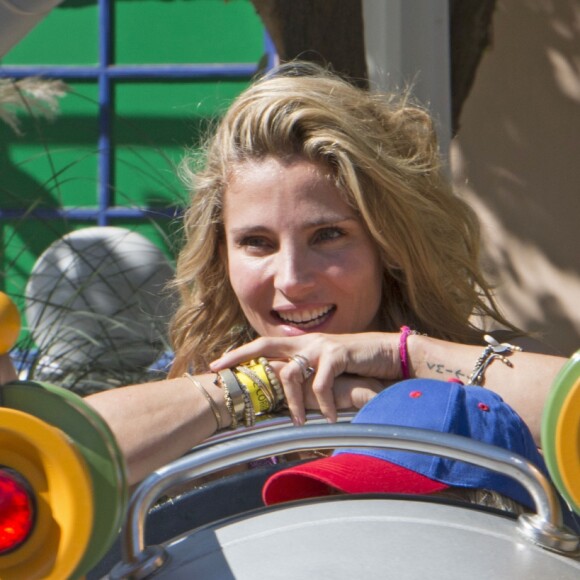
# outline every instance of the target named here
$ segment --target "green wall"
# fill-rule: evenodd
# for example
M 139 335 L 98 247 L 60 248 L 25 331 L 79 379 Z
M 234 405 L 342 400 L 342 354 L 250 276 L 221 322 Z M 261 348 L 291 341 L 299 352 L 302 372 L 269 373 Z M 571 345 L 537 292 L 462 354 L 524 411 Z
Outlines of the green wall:
M 113 85 L 112 136 L 113 167 L 110 186 L 113 206 L 166 208 L 184 203 L 188 195 L 174 173 L 185 147 L 194 146 L 209 119 L 215 117 L 248 83 L 248 79 L 218 80 L 117 80 Z M 22 137 L 15 135 L 9 127 L 0 122 L 0 209 L 93 208 L 97 205 L 98 87 L 93 80 L 76 80 L 68 83 L 70 91 L 60 102 L 60 113 L 53 122 L 21 114 Z M 261 22 L 249 0 L 117 0 L 112 3 L 113 62 L 120 65 L 143 64 L 240 63 L 257 64 L 264 55 L 264 34 Z M 95 0 L 65 0 L 0 61 L 0 65 L 94 65 L 98 62 L 98 8 Z M 50 243 L 68 231 L 96 224 L 62 219 L 49 220 L 26 217 L 0 220 L 0 287 L 17 300 L 21 306 L 28 273 L 37 258 Z M 111 224 L 139 231 L 157 243 L 170 257 L 174 255 L 178 224 L 169 218 L 114 220 Z

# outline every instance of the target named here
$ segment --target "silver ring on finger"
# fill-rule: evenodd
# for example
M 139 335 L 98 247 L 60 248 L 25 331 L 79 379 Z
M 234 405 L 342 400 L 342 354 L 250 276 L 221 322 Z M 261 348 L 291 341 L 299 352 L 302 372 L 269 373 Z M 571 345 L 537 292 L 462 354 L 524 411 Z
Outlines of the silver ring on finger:
M 315 370 L 309 363 L 308 359 L 302 355 L 298 354 L 290 356 L 290 360 L 296 363 L 300 368 L 302 372 L 303 378 L 306 381 L 314 374 Z

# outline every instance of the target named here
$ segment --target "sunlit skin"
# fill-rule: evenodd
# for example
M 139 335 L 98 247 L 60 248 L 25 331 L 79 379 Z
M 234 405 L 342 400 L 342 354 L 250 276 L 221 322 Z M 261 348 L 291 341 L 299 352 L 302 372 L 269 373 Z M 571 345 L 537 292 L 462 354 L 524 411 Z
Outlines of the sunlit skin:
M 225 193 L 224 206 L 225 250 L 230 282 L 249 323 L 259 335 L 274 337 L 297 336 L 313 332 L 334 333 L 355 333 L 379 329 L 378 314 L 381 297 L 381 267 L 375 246 L 357 215 L 344 199 L 323 166 L 298 157 L 286 163 L 272 157 L 261 161 L 249 161 L 235 168 Z

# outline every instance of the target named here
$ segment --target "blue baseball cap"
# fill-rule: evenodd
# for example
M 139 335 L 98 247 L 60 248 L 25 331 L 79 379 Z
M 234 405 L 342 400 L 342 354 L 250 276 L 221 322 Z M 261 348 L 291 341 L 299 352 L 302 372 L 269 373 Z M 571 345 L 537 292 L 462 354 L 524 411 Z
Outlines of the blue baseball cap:
M 376 492 L 422 494 L 433 493 L 451 487 L 458 487 L 496 491 L 530 508 L 534 506 L 531 496 L 516 480 L 487 469 L 456 460 L 423 454 L 384 449 L 357 449 L 340 449 L 328 457 L 299 465 L 276 473 L 267 480 L 263 489 L 263 500 L 268 505 L 298 499 L 328 495 L 337 490 L 347 493 L 372 493 Z M 547 476 L 547 470 L 529 429 L 519 415 L 495 393 L 484 388 L 428 379 L 411 379 L 396 384 L 384 390 L 365 405 L 353 419 L 352 423 L 392 425 L 419 428 L 463 436 L 509 450 L 529 460 Z

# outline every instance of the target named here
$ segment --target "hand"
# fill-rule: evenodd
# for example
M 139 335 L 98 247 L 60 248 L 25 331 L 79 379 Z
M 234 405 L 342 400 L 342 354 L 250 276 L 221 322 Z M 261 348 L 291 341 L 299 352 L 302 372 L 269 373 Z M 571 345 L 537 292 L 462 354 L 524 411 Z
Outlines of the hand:
M 294 337 L 262 337 L 227 353 L 209 366 L 213 372 L 232 367 L 263 355 L 271 361 L 280 361 L 276 365 L 276 370 L 285 392 L 290 412 L 295 423 L 304 424 L 306 402 L 303 390 L 305 381 L 301 366 L 289 358 L 297 353 L 306 358 L 315 371 L 314 375 L 307 383 L 315 398 L 320 411 L 330 421 L 335 421 L 337 404 L 333 388 L 336 377 L 346 374 L 376 379 L 398 379 L 400 375 L 400 365 L 398 347 L 399 334 L 375 333 L 331 334 L 312 333 Z
M 375 396 L 387 386 L 384 382 L 371 378 L 362 377 L 354 375 L 341 375 L 334 380 L 333 391 L 334 402 L 337 410 L 359 410 Z M 304 394 L 304 402 L 306 410 L 319 410 L 319 403 L 311 387 L 311 380 L 305 385 Z
M 388 381 L 380 381 L 376 379 L 352 375 L 344 374 L 335 378 L 332 392 L 333 396 L 333 400 L 337 410 L 357 410 L 361 408 L 375 396 L 392 383 Z M 320 410 L 319 403 L 312 388 L 312 378 L 302 384 L 302 399 L 305 410 Z M 277 375 L 287 363 L 280 361 L 272 361 L 271 366 Z

